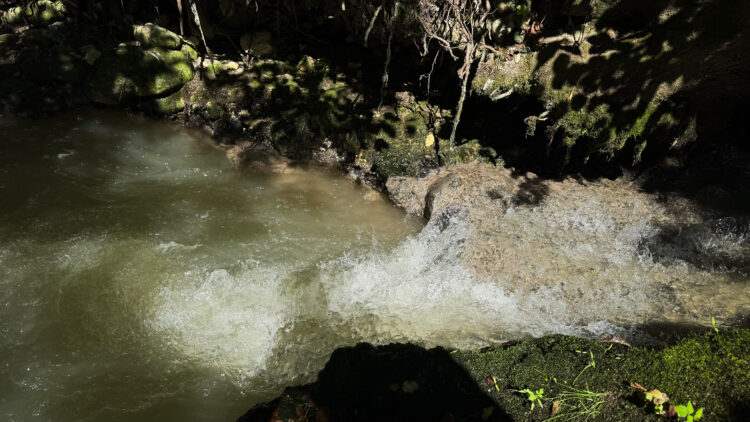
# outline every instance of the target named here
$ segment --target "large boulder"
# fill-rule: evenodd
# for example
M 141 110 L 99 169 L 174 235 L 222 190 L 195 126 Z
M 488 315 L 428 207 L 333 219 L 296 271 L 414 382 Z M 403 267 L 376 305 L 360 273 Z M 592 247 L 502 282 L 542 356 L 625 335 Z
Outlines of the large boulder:
M 87 94 L 93 101 L 105 104 L 115 104 L 125 102 L 138 97 L 161 97 L 175 92 L 185 83 L 191 80 L 194 74 L 194 70 L 190 61 L 179 51 L 158 48 L 144 49 L 135 45 L 122 45 L 117 48 L 103 53 L 96 63 L 87 87 Z
M 134 25 L 134 35 L 136 40 L 146 47 L 157 47 L 167 49 L 179 49 L 182 43 L 180 37 L 176 34 L 160 26 L 150 23 L 143 25 Z
M 26 20 L 35 25 L 44 26 L 48 25 L 54 22 L 62 20 L 65 16 L 67 9 L 65 5 L 62 1 L 38 0 L 29 3 L 25 8 L 24 13 Z
M 24 10 L 21 6 L 17 6 L 9 9 L 5 11 L 0 12 L 0 24 L 4 25 L 15 26 L 23 24 L 25 20 L 24 17 Z

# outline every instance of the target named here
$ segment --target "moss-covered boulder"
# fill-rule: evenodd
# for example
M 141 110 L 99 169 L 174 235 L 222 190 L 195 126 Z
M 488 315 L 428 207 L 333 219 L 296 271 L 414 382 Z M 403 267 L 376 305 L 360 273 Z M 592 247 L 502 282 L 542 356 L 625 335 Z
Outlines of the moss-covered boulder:
M 395 110 L 383 113 L 375 117 L 372 124 L 374 133 L 372 142 L 377 152 L 373 160 L 372 171 L 380 182 L 385 182 L 388 178 L 396 176 L 417 176 L 438 165 L 438 159 L 436 153 L 436 143 L 440 142 L 436 135 L 445 119 L 450 116 L 449 112 L 427 104 L 423 102 L 417 102 L 412 98 L 402 98 Z
M 180 90 L 168 96 L 151 100 L 148 104 L 147 108 L 152 111 L 158 114 L 165 114 L 163 115 L 178 113 L 184 110 L 185 106 L 182 90 Z
M 497 157 L 497 153 L 491 148 L 482 146 L 478 140 L 473 140 L 454 146 L 450 146 L 448 140 L 440 140 L 440 155 L 444 164 L 463 164 L 472 162 L 477 160 L 488 163 L 494 163 Z
M 8 33 L 6 34 L 0 34 L 0 46 L 8 47 L 9 46 L 16 44 L 20 38 L 17 34 L 12 33 Z
M 24 10 L 24 15 L 27 21 L 35 25 L 41 26 L 45 26 L 57 21 L 62 20 L 67 12 L 67 8 L 62 1 L 38 0 L 27 4 Z
M 125 102 L 136 97 L 160 97 L 178 90 L 184 83 L 191 80 L 194 74 L 194 70 L 190 61 L 179 51 L 158 48 L 144 49 L 135 45 L 123 45 L 115 49 L 105 52 L 96 62 L 87 86 L 87 94 L 93 101 L 105 104 L 113 104 Z
M 212 120 L 216 120 L 220 118 L 224 115 L 224 111 L 221 106 L 210 101 L 206 105 L 206 117 Z
M 181 40 L 178 35 L 160 26 L 150 23 L 143 25 L 134 25 L 133 28 L 134 38 L 146 47 L 157 47 L 167 49 L 179 49 L 181 45 Z
M 24 9 L 19 6 L 9 8 L 9 9 L 0 13 L 0 25 L 16 26 L 25 23 L 24 13 Z

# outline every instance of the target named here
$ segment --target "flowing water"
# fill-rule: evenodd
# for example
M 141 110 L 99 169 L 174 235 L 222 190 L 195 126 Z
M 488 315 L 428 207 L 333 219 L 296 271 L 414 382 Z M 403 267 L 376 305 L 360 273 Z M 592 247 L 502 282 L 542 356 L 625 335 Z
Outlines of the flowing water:
M 479 280 L 460 265 L 460 252 L 469 228 L 459 220 L 443 228 L 407 217 L 373 192 L 358 187 L 337 173 L 313 167 L 285 165 L 258 155 L 258 165 L 239 171 L 207 139 L 181 129 L 118 114 L 84 112 L 55 119 L 32 122 L 0 117 L 0 302 L 0 419 L 11 421 L 232 421 L 257 401 L 272 398 L 285 385 L 311 381 L 334 348 L 359 342 L 415 341 L 427 345 L 477 347 L 513 337 L 561 332 L 588 335 L 606 335 L 621 329 L 608 318 L 607 301 L 595 317 L 581 318 L 575 303 L 562 304 L 550 288 L 513 293 L 496 280 Z M 565 236 L 610 225 L 609 210 L 593 208 L 565 214 L 552 198 L 546 211 L 521 210 L 507 220 L 520 239 L 541 243 L 532 247 L 554 249 L 544 272 L 573 274 L 584 260 L 613 266 L 610 276 L 627 304 L 656 302 L 632 284 L 633 279 L 648 286 L 649 273 L 727 282 L 738 302 L 730 313 L 748 312 L 747 267 L 750 227 L 747 220 L 721 220 L 662 235 L 667 240 L 647 243 L 656 234 L 639 221 L 625 222 L 624 237 L 597 244 L 565 244 Z M 729 252 L 737 268 L 716 268 L 689 260 L 706 247 Z M 514 274 L 524 280 L 538 276 L 545 259 L 540 256 L 533 272 Z M 569 259 L 558 259 L 565 250 Z

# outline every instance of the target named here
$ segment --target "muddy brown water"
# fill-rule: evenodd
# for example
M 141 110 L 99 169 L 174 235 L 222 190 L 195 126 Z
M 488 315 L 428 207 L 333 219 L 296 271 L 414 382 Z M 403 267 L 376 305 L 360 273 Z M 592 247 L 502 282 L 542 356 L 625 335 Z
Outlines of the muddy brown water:
M 54 119 L 29 121 L 0 116 L 0 419 L 11 421 L 232 421 L 256 402 L 272 398 L 286 385 L 312 381 L 334 348 L 359 342 L 413 341 L 428 346 L 479 347 L 512 338 L 558 333 L 594 336 L 623 332 L 617 318 L 626 306 L 647 305 L 649 318 L 675 311 L 667 296 L 649 294 L 652 283 L 663 289 L 665 278 L 686 278 L 698 286 L 681 293 L 701 305 L 715 295 L 734 297 L 730 314 L 748 312 L 747 276 L 739 269 L 701 265 L 674 251 L 717 248 L 741 259 L 749 243 L 747 219 L 718 220 L 662 236 L 639 221 L 625 221 L 619 237 L 583 242 L 586 232 L 607 230 L 613 211 L 596 206 L 558 204 L 554 196 L 539 208 L 519 210 L 507 216 L 507 231 L 515 233 L 514 254 L 535 254 L 533 270 L 511 275 L 523 279 L 567 277 L 578 283 L 598 271 L 607 276 L 607 285 L 592 289 L 603 297 L 594 313 L 552 285 L 519 293 L 503 287 L 504 275 L 480 280 L 461 266 L 460 252 L 469 227 L 459 221 L 442 228 L 405 215 L 380 196 L 349 181 L 339 173 L 313 166 L 273 164 L 238 170 L 200 133 L 117 113 L 81 111 Z

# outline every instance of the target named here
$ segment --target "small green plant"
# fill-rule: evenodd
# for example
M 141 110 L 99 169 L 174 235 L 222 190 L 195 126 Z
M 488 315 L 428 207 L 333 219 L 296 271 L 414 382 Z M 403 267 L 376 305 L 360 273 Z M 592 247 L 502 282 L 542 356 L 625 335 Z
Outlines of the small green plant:
M 716 321 L 714 317 L 712 317 L 711 320 L 714 331 L 717 333 L 719 332 L 719 329 L 717 328 Z
M 542 399 L 544 399 L 543 395 L 544 391 L 543 387 L 533 392 L 531 389 L 526 388 L 522 390 L 514 390 L 519 393 L 526 394 L 528 399 L 531 403 L 531 410 L 533 410 L 538 403 L 540 408 L 543 408 Z
M 686 422 L 691 422 L 700 420 L 702 417 L 704 408 L 701 408 L 695 411 L 691 402 L 686 405 L 677 405 L 674 409 L 679 419 L 684 418 Z
M 587 418 L 596 416 L 600 411 L 604 403 L 607 393 L 598 393 L 589 389 L 588 385 L 584 388 L 577 388 L 562 384 L 558 384 L 564 391 L 555 397 L 552 410 L 552 417 L 546 419 L 547 421 L 556 420 L 570 420 L 582 417 Z
M 574 379 L 572 383 L 574 386 L 578 379 L 586 370 L 590 368 L 594 369 L 596 368 L 596 364 L 592 350 L 588 352 L 590 359 L 588 364 L 584 367 Z M 585 354 L 585 352 L 580 350 L 576 350 L 577 353 L 581 354 Z

